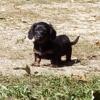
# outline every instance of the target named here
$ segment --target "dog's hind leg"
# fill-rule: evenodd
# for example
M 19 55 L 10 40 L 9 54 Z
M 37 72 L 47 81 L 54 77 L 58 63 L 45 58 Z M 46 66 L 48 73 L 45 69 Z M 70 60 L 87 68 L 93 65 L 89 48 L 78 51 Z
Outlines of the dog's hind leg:
M 66 62 L 71 62 L 72 49 L 72 47 L 69 47 L 66 53 Z
M 57 66 L 61 65 L 61 56 L 54 56 L 51 61 L 52 67 L 59 67 Z

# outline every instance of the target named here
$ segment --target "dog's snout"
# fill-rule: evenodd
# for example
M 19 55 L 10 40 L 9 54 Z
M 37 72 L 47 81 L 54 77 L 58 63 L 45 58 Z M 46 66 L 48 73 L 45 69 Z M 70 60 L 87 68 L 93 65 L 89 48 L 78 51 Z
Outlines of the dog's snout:
M 38 38 L 42 37 L 40 35 L 36 35 L 37 39 Z
M 37 40 L 39 40 L 41 37 L 41 35 L 37 34 L 33 37 Z

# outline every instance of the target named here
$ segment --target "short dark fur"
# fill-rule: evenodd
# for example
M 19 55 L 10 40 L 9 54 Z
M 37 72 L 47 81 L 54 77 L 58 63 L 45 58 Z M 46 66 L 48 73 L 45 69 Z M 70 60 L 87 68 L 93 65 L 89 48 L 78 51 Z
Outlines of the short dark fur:
M 35 62 L 37 62 L 39 64 L 42 58 L 43 59 L 49 59 L 51 62 L 51 64 L 57 65 L 61 64 L 61 56 L 62 56 L 66 55 L 66 62 L 71 61 L 72 47 L 72 45 L 76 44 L 78 42 L 79 36 L 78 36 L 72 43 L 66 35 L 62 35 L 56 36 L 56 32 L 52 26 L 53 25 L 46 24 L 48 23 L 41 22 L 37 23 L 33 24 L 33 25 L 29 31 L 28 36 L 29 39 L 32 39 L 34 36 L 35 41 L 33 42 L 34 44 L 34 48 Z M 38 59 L 40 60 L 37 60 Z
M 40 59 L 41 62 L 41 58 L 48 59 L 50 59 L 52 64 L 57 65 L 61 64 L 61 57 L 65 55 L 66 55 L 66 62 L 67 62 L 71 61 L 72 49 L 72 45 L 76 44 L 78 42 L 79 36 L 78 36 L 72 43 L 66 35 L 60 35 L 58 36 L 57 36 L 55 40 L 46 42 L 45 44 L 41 45 L 37 44 L 39 43 L 34 42 L 35 56 L 35 57 Z M 41 50 L 39 49 L 40 47 L 41 49 Z M 44 51 L 41 51 L 42 49 Z
M 33 39 L 34 36 L 35 40 L 38 40 L 38 42 L 45 42 L 40 40 L 54 40 L 56 37 L 56 32 L 54 28 L 53 28 L 51 24 L 48 24 L 44 22 L 36 22 L 38 23 L 34 23 L 31 27 L 28 33 L 28 37 L 29 39 Z

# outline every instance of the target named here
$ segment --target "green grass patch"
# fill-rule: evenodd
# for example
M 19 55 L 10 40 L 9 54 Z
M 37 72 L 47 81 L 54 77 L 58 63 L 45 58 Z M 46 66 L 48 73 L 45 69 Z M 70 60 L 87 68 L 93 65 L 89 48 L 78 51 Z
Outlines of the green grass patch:
M 96 78 L 96 77 L 90 80 L 86 81 L 74 80 L 76 79 L 65 77 L 67 76 L 46 76 L 38 75 L 34 75 L 30 78 L 29 76 L 19 77 L 21 78 L 15 77 L 8 77 L 0 76 L 0 100 L 6 100 L 10 98 L 13 98 L 15 100 L 91 100 L 91 91 L 96 90 L 100 90 L 100 78 Z

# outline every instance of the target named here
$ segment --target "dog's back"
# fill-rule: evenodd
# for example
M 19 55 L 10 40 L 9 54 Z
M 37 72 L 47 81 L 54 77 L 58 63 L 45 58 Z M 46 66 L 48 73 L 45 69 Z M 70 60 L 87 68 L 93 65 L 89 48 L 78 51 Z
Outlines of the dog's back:
M 71 45 L 75 45 L 78 41 L 80 36 L 79 36 L 73 41 L 69 41 L 71 40 L 67 37 L 69 36 L 64 35 L 60 35 L 56 37 L 55 42 L 56 43 L 58 43 L 60 45 L 67 44 Z

